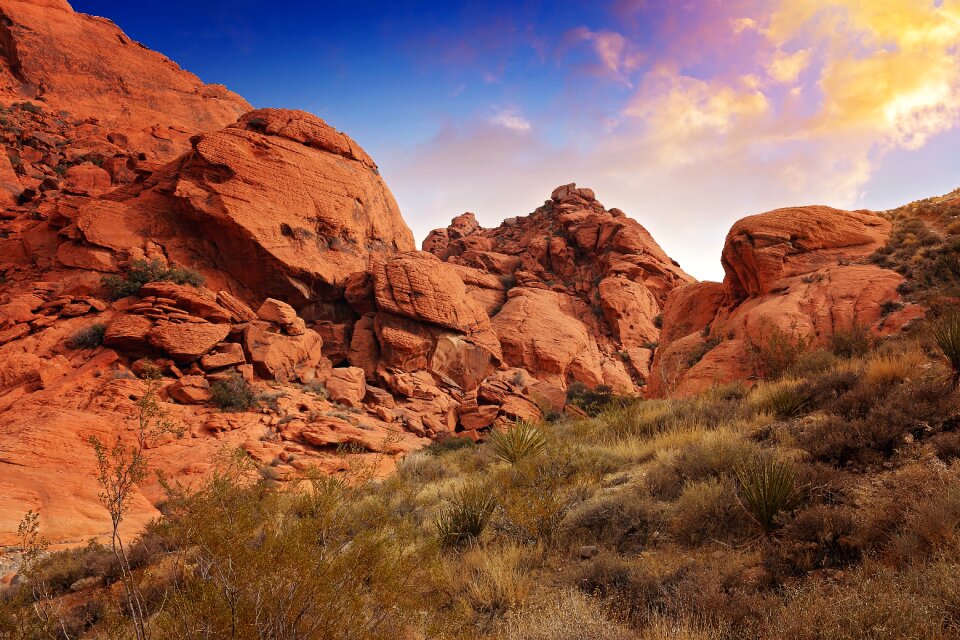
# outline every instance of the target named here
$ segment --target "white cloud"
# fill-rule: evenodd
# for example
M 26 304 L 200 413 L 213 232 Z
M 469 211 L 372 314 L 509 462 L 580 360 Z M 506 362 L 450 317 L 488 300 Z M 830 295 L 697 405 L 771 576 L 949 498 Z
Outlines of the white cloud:
M 491 119 L 492 123 L 513 131 L 524 132 L 531 130 L 531 123 L 517 111 L 512 109 L 499 109 L 495 115 Z

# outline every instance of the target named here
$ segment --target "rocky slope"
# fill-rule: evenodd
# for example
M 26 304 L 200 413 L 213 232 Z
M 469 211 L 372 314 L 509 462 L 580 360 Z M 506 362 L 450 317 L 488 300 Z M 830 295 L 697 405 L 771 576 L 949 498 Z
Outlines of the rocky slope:
M 46 536 L 57 542 L 72 543 L 105 532 L 108 522 L 98 500 L 89 435 L 108 441 L 130 434 L 149 363 L 162 370 L 161 405 L 186 432 L 159 445 L 151 459 L 168 477 L 187 482 L 210 471 L 223 450 L 241 448 L 280 481 L 312 468 L 332 473 L 359 462 L 385 471 L 399 455 L 455 433 L 478 440 L 490 428 L 579 410 L 566 401 L 571 384 L 648 396 L 684 394 L 754 373 L 748 356 L 750 336 L 770 325 L 823 340 L 855 321 L 887 333 L 923 312 L 912 306 L 885 316 L 883 303 L 896 299 L 902 275 L 861 261 L 887 239 L 891 225 L 875 214 L 818 208 L 781 210 L 745 219 L 732 229 L 723 254 L 725 283 L 697 283 L 669 258 L 642 226 L 618 209 L 606 209 L 589 189 L 563 185 L 537 210 L 484 230 L 468 212 L 430 234 L 419 251 L 372 159 L 349 137 L 308 113 L 275 109 L 252 110 L 240 97 L 201 82 L 168 60 L 132 42 L 108 21 L 74 13 L 64 1 L 0 2 L 2 143 L 0 186 L 7 199 L 0 215 L 0 545 L 14 542 L 17 523 L 28 509 L 40 510 Z M 262 395 L 259 409 L 227 414 L 211 403 L 213 386 L 240 376 Z M 126 523 L 133 530 L 155 515 L 161 489 L 145 482 Z

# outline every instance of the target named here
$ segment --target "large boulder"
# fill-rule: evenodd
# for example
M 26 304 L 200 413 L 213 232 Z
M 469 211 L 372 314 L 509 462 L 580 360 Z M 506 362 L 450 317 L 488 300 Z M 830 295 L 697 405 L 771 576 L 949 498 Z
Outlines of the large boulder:
M 295 305 L 316 298 L 332 299 L 340 296 L 348 274 L 366 269 L 371 257 L 414 249 L 412 234 L 402 219 L 397 204 L 379 176 L 376 165 L 356 143 L 315 116 L 301 111 L 262 109 L 246 114 L 236 125 L 194 139 L 193 151 L 183 159 L 172 186 L 178 212 L 197 223 L 197 231 L 217 248 L 224 269 L 260 297 L 280 297 Z
M 199 358 L 208 352 L 225 339 L 230 331 L 230 325 L 204 322 L 193 322 L 177 323 L 161 322 L 148 333 L 147 340 L 151 345 L 165 352 L 174 360 L 188 362 Z
M 770 293 L 781 279 L 813 272 L 823 267 L 835 265 L 841 260 L 848 262 L 867 256 L 884 243 L 892 227 L 888 221 L 873 212 L 859 211 L 844 211 L 822 206 L 777 209 L 767 213 L 747 217 L 734 224 L 727 236 L 721 259 L 726 275 L 724 281 L 731 296 L 737 299 Z
M 305 376 L 309 379 L 311 371 L 320 363 L 322 356 L 322 340 L 316 332 L 308 329 L 303 334 L 296 336 L 288 336 L 270 331 L 268 327 L 252 322 L 244 329 L 243 336 L 244 349 L 257 374 L 262 377 L 280 382 L 292 381 Z
M 867 256 L 884 243 L 890 230 L 890 223 L 875 213 L 862 211 L 850 212 L 818 206 L 777 210 L 745 218 L 732 226 L 721 257 L 726 274 L 724 283 L 696 283 L 673 291 L 663 309 L 661 342 L 653 361 L 647 393 L 654 396 L 680 396 L 698 393 L 715 385 L 749 378 L 757 374 L 757 364 L 750 356 L 751 344 L 760 344 L 776 335 L 815 347 L 826 346 L 833 335 L 860 326 L 878 335 L 888 333 L 893 319 L 884 317 L 884 304 L 897 301 L 902 275 L 865 262 Z

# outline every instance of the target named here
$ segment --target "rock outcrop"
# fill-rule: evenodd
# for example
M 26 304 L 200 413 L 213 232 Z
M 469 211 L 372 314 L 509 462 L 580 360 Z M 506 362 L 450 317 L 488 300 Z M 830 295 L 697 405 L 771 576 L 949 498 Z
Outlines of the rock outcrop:
M 723 283 L 701 282 L 679 288 L 667 298 L 662 319 L 663 332 L 653 365 L 648 394 L 656 396 L 690 395 L 716 385 L 757 376 L 759 364 L 751 354 L 775 335 L 814 348 L 828 345 L 832 335 L 862 327 L 878 335 L 895 331 L 923 314 L 921 308 L 911 305 L 888 314 L 884 309 L 897 307 L 903 276 L 869 263 L 867 258 L 888 239 L 891 223 L 876 213 L 865 211 L 843 211 L 821 206 L 808 207 L 781 209 L 741 219 L 729 231 L 721 258 L 726 275 Z
M 71 118 L 89 122 L 89 134 L 101 129 L 105 135 L 93 135 L 121 149 L 143 153 L 149 160 L 168 161 L 186 150 L 189 138 L 198 133 L 219 130 L 253 108 L 247 102 L 221 85 L 208 85 L 167 58 L 130 39 L 109 19 L 76 13 L 65 0 L 3 0 L 0 4 L 0 92 L 10 101 L 32 101 L 49 113 L 68 112 Z M 84 182 L 92 185 L 96 181 L 84 177 Z
M 471 297 L 490 314 L 507 365 L 524 369 L 536 378 L 564 387 L 574 381 L 590 386 L 607 385 L 621 392 L 638 393 L 646 382 L 653 347 L 661 334 L 655 321 L 670 291 L 694 281 L 665 253 L 642 226 L 617 209 L 606 210 L 596 199 L 593 191 L 570 184 L 557 188 L 546 203 L 529 216 L 508 219 L 496 229 L 482 229 L 470 213 L 456 217 L 448 228 L 435 230 L 424 240 L 423 248 L 457 267 Z

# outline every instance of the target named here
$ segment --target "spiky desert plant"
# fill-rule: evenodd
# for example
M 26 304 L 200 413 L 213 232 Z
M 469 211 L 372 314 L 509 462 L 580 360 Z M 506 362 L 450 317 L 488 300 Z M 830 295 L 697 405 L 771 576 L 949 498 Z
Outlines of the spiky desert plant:
M 488 446 L 496 457 L 509 463 L 514 464 L 523 459 L 541 452 L 546 448 L 547 444 L 546 436 L 542 429 L 531 423 L 519 422 L 514 427 L 502 430 L 493 431 L 488 438 Z
M 931 329 L 931 335 L 934 342 L 945 358 L 953 371 L 952 380 L 954 388 L 960 387 L 960 311 L 951 311 L 940 318 L 934 323 Z
M 452 547 L 474 542 L 483 534 L 497 504 L 494 495 L 487 487 L 479 485 L 468 485 L 457 490 L 447 506 L 441 508 L 435 521 L 438 537 L 442 545 Z
M 765 535 L 769 535 L 776 527 L 776 521 L 779 514 L 790 509 L 796 505 L 800 497 L 796 471 L 790 463 L 771 459 L 756 459 L 735 470 L 738 483 L 738 500 L 749 516 L 758 524 Z

